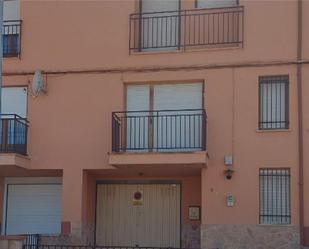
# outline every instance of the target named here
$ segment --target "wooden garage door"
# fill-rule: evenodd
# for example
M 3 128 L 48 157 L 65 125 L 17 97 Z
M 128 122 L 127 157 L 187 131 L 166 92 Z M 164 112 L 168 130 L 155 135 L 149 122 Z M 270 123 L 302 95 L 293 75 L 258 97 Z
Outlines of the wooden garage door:
M 102 184 L 98 185 L 97 202 L 97 226 L 96 231 L 97 241 L 97 245 L 106 246 L 129 246 L 152 247 L 169 247 L 180 248 L 180 186 L 176 184 Z M 136 201 L 133 196 L 137 193 L 142 193 L 141 201 Z

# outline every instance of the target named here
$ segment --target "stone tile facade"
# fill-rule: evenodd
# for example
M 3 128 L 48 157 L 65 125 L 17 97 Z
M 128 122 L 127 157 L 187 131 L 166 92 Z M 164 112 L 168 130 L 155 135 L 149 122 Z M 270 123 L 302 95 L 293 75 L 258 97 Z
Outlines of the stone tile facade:
M 21 240 L 7 240 L 3 239 L 5 240 L 0 240 L 0 249 L 22 249 L 23 247 L 23 241 Z
M 291 226 L 272 226 L 250 225 L 195 225 L 183 224 L 182 229 L 182 248 L 222 249 L 309 249 L 309 247 L 301 247 L 299 244 L 299 231 L 297 227 Z M 66 245 L 92 245 L 93 239 L 94 226 L 89 224 L 83 226 L 82 236 L 79 237 L 75 234 L 59 236 L 44 236 L 41 240 L 41 244 Z
M 95 231 L 93 223 L 85 223 L 81 225 L 81 223 L 74 223 L 72 224 L 71 225 L 71 233 L 67 235 L 53 236 L 42 236 L 41 239 L 40 243 L 46 245 L 93 245 L 94 241 L 94 231 Z
M 199 224 L 195 225 L 185 224 L 182 227 L 182 248 L 199 248 L 201 247 L 200 243 L 201 239 L 201 231 L 200 226 Z
M 77 229 L 78 226 L 75 223 L 74 229 L 72 229 L 72 233 L 68 235 L 52 236 L 42 236 L 40 242 L 41 244 L 46 245 L 93 245 L 94 239 L 94 224 L 84 224 L 82 229 Z M 201 242 L 201 230 L 199 224 L 195 225 L 185 224 L 182 227 L 182 248 L 201 248 L 200 240 Z
M 202 225 L 201 237 L 202 235 L 201 244 L 203 249 L 300 249 L 299 228 L 292 226 L 272 226 L 250 225 Z

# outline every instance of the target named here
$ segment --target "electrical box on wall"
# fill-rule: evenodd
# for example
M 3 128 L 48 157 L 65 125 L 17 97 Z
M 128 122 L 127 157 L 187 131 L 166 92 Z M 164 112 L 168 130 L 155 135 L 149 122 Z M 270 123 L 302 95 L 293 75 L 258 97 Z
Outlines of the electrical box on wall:
M 189 218 L 190 220 L 194 220 L 196 221 L 200 220 L 201 210 L 200 211 L 200 206 L 189 206 Z
M 234 201 L 234 196 L 231 194 L 227 194 L 226 199 L 226 203 L 227 207 L 233 207 L 234 205 L 235 199 Z
M 224 158 L 224 164 L 227 166 L 232 166 L 233 162 L 233 156 L 231 155 L 225 155 Z

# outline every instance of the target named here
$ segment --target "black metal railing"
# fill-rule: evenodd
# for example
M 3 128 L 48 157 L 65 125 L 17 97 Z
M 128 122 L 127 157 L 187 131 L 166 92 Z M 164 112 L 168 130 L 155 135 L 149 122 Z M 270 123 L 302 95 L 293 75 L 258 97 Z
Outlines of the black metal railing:
M 9 20 L 11 21 L 5 20 L 7 21 L 3 21 L 3 26 L 2 30 L 3 34 L 3 57 L 17 57 L 20 55 L 21 49 L 21 20 Z
M 41 244 L 35 249 L 180 249 L 180 248 L 174 247 L 159 247 L 141 246 L 142 247 L 136 246 L 102 246 L 84 245 L 45 245 Z M 201 249 L 199 248 L 181 248 L 182 249 Z M 28 248 L 30 249 L 34 249 L 35 248 Z M 27 248 L 23 247 L 26 249 L 28 249 Z
M 129 48 L 130 52 L 135 52 L 156 50 L 187 49 L 221 46 L 242 46 L 244 35 L 244 9 L 242 5 L 236 7 L 232 7 L 209 9 L 199 9 L 172 11 L 141 13 L 135 13 L 130 15 L 130 29 Z
M 36 249 L 179 249 L 181 248 L 167 247 L 149 247 L 140 246 L 142 247 L 126 246 L 101 246 L 83 245 L 46 245 L 40 244 Z M 199 249 L 197 248 L 189 248 L 192 249 Z M 30 249 L 34 249 L 35 248 L 28 248 Z M 187 248 L 183 248 L 181 249 L 185 249 Z
M 93 246 L 89 245 L 60 245 L 62 244 L 56 245 L 44 245 L 39 244 L 38 246 L 34 248 L 32 247 L 27 247 L 24 245 L 23 249 L 101 249 L 101 248 Z M 111 247 L 105 247 L 107 248 L 102 248 L 103 249 L 107 249 Z M 118 247 L 116 247 L 120 249 L 122 248 Z M 112 247 L 111 249 L 113 249 Z M 124 249 L 126 249 L 125 247 Z
M 112 152 L 145 151 L 164 151 L 168 152 L 175 151 L 183 151 L 206 150 L 206 128 L 207 120 L 206 111 L 202 109 L 188 109 L 184 110 L 167 110 L 145 111 L 137 111 L 115 112 L 112 113 Z
M 41 235 L 39 234 L 29 234 L 24 236 L 26 236 L 26 237 L 24 241 L 23 248 L 24 249 L 37 249 L 39 248 Z
M 19 116 L 15 114 L 0 114 L 0 152 L 3 153 L 18 153 L 23 155 L 27 155 L 27 142 L 28 122 L 26 119 Z

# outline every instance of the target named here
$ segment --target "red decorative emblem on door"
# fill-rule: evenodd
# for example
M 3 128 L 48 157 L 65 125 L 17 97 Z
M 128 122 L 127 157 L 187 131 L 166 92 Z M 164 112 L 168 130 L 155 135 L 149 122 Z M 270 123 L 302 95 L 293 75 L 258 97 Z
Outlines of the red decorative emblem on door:
M 143 198 L 142 193 L 141 191 L 136 191 L 135 193 L 134 191 L 133 198 L 133 205 L 138 206 L 143 205 L 143 203 L 142 196 Z

